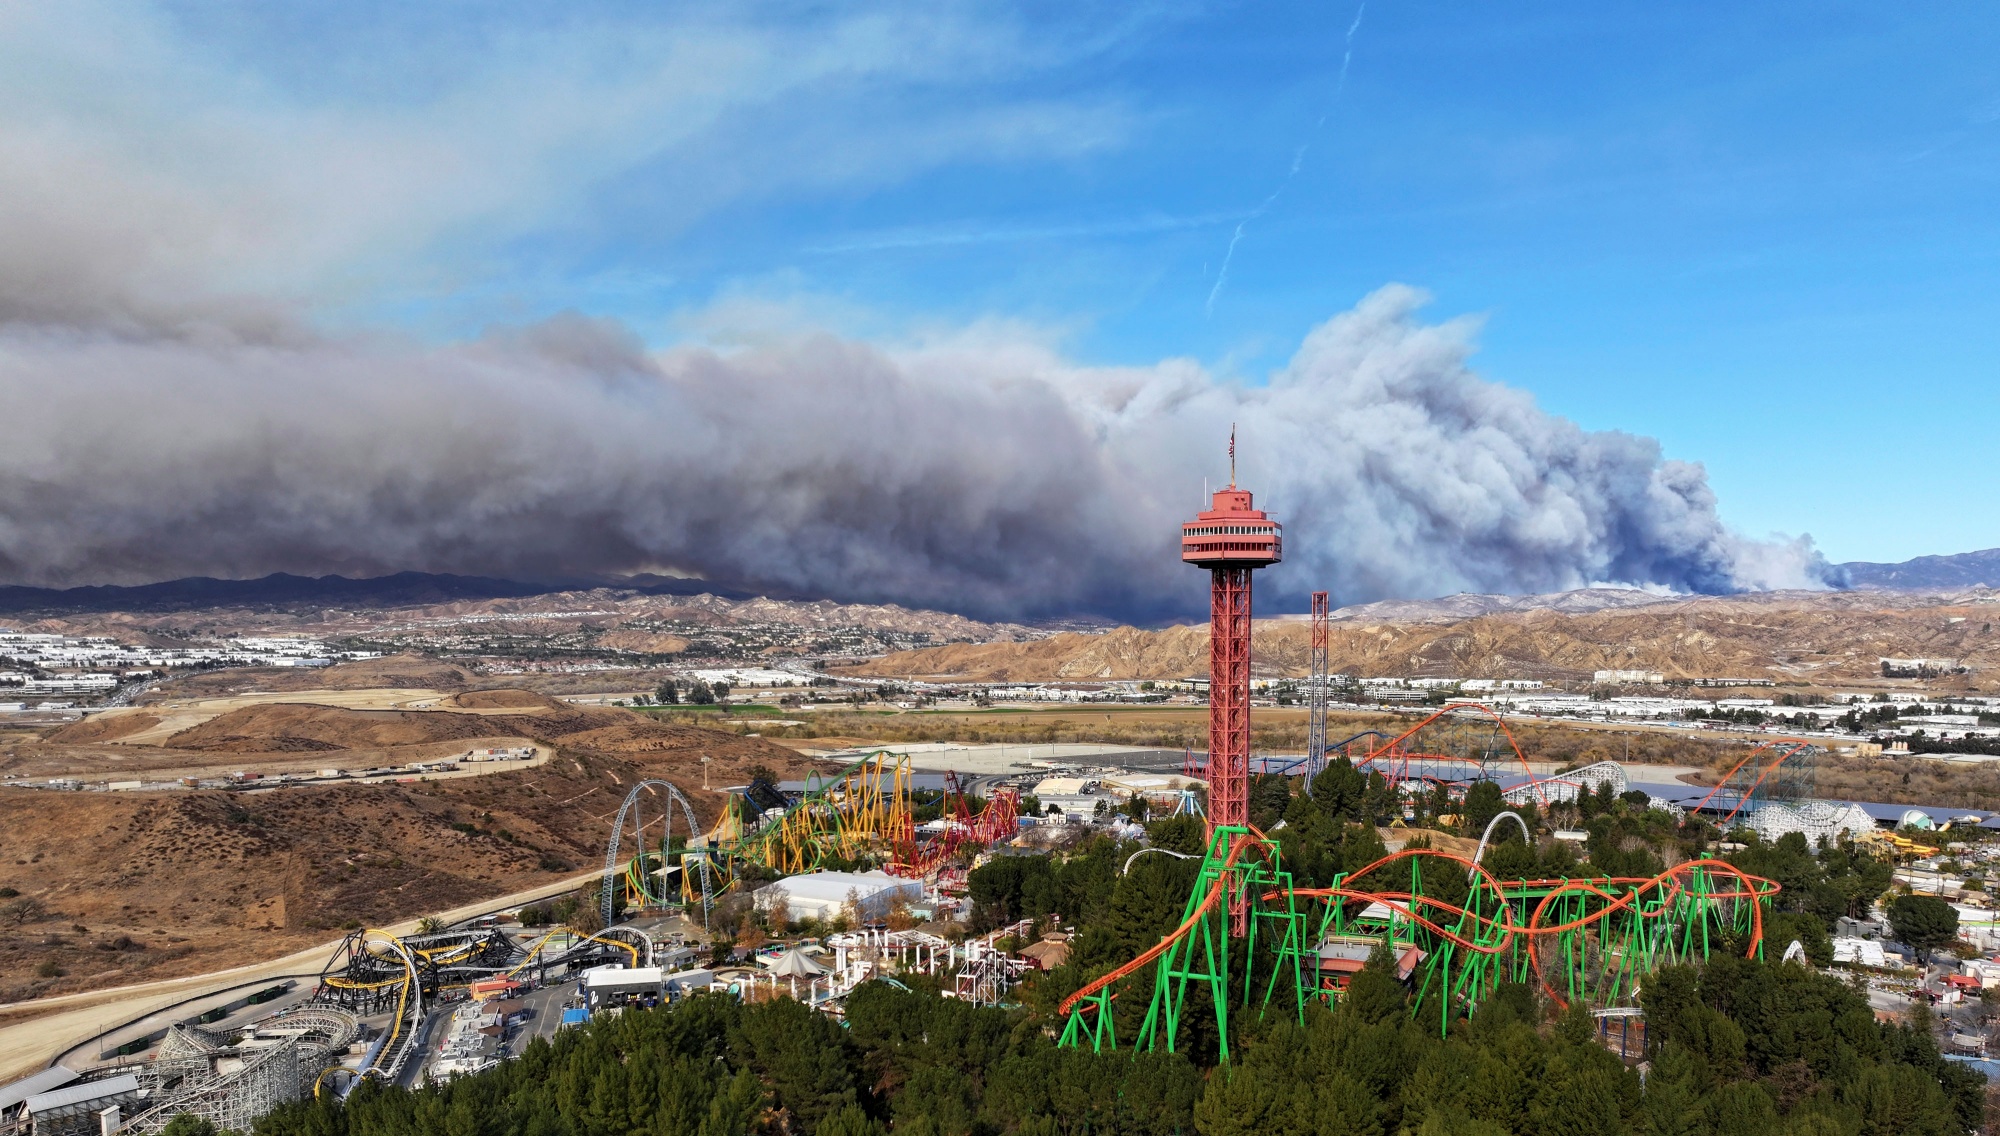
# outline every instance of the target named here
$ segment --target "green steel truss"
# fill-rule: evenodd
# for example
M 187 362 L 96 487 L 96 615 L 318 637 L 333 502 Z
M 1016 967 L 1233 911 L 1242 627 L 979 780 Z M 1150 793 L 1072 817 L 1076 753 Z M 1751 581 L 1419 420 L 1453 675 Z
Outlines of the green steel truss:
M 1151 999 L 1132 1043 L 1136 1049 L 1176 1049 L 1191 1013 L 1213 1012 L 1222 1058 L 1227 1059 L 1230 1009 L 1282 1010 L 1300 1016 L 1309 1000 L 1337 998 L 1336 983 L 1322 976 L 1321 947 L 1384 942 L 1410 970 L 1412 1015 L 1433 1015 L 1441 1031 L 1457 1016 L 1472 1013 L 1503 983 L 1533 984 L 1563 1004 L 1580 1001 L 1595 1008 L 1636 1006 L 1644 977 L 1661 966 L 1705 958 L 1713 951 L 1730 950 L 1762 957 L 1762 923 L 1778 885 L 1710 859 L 1679 864 L 1655 877 L 1499 881 L 1456 855 L 1422 849 L 1396 853 L 1318 890 L 1295 888 L 1273 842 L 1245 828 L 1214 829 L 1180 925 L 1154 948 L 1082 988 L 1063 1003 L 1062 1046 L 1118 1047 L 1113 998 L 1152 985 Z

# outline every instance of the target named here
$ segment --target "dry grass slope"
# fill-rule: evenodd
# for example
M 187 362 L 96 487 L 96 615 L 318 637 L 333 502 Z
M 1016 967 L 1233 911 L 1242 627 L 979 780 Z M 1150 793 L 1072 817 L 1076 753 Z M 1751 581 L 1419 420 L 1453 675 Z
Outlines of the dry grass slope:
M 1547 610 L 1499 613 L 1457 620 L 1335 624 L 1330 630 L 1330 664 L 1333 671 L 1382 676 L 1587 678 L 1599 669 L 1645 669 L 1676 677 L 1757 677 L 1784 681 L 1853 683 L 1879 676 L 1879 657 L 1952 657 L 1981 668 L 2000 665 L 2000 641 L 1994 604 L 1950 603 L 1914 607 L 1857 605 L 1851 596 L 1822 600 L 1796 595 L 1779 598 L 1703 597 L 1633 609 L 1570 613 Z M 1038 641 L 948 646 L 890 654 L 849 669 L 849 673 L 879 677 L 943 678 L 987 682 L 1180 678 L 1207 673 L 1206 627 L 1174 627 L 1152 632 L 1126 627 L 1102 634 L 1064 634 Z M 1296 676 L 1306 674 L 1309 628 L 1299 620 L 1258 623 L 1253 648 L 1259 673 Z
M 200 971 L 271 957 L 320 941 L 345 924 L 393 921 L 548 882 L 600 858 L 611 818 L 632 783 L 651 776 L 674 780 L 708 819 L 719 813 L 720 794 L 702 792 L 702 756 L 716 784 L 739 784 L 753 764 L 800 776 L 808 765 L 793 752 L 758 739 L 656 721 L 616 708 L 579 709 L 521 692 L 480 692 L 472 702 L 521 706 L 521 714 L 367 711 L 287 703 L 257 705 L 223 715 L 172 738 L 177 750 L 278 753 L 303 746 L 342 751 L 514 734 L 555 747 L 557 756 L 543 766 L 473 778 L 392 784 L 292 788 L 257 792 L 64 793 L 0 789 L 0 885 L 21 893 L 0 903 L 0 1001 Z

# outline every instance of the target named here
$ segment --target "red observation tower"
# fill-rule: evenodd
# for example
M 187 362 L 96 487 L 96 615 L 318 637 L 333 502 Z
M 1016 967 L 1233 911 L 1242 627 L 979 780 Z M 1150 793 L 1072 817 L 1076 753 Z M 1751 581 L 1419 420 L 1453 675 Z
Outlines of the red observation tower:
M 1232 480 L 1229 487 L 1213 494 L 1212 507 L 1182 526 L 1182 560 L 1212 573 L 1209 693 L 1209 789 L 1208 818 L 1210 826 L 1247 826 L 1250 713 L 1252 571 L 1282 560 L 1282 526 L 1252 505 L 1252 493 L 1235 487 L 1231 433 Z

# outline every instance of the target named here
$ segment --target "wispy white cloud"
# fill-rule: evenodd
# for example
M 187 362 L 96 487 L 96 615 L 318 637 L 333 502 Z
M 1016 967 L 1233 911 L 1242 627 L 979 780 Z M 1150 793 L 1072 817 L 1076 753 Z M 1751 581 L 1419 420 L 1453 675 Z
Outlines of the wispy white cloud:
M 1009 243 L 1150 234 L 1213 227 L 1241 220 L 1243 213 L 1207 213 L 1181 216 L 1161 214 L 1133 217 L 1044 224 L 971 221 L 957 224 L 899 228 L 854 234 L 808 247 L 803 251 L 813 254 L 833 254 L 917 248 Z
M 961 8 L 694 9 L 461 36 L 423 84 L 347 62 L 335 80 L 297 81 L 269 62 L 196 39 L 156 7 L 74 0 L 0 8 L 0 319 L 281 324 L 286 313 L 368 297 L 388 280 L 401 290 L 450 289 L 481 273 L 492 250 L 521 235 L 584 228 L 607 185 L 641 178 L 649 229 L 683 229 L 744 196 L 891 182 L 937 164 L 977 157 L 1066 156 L 1117 142 L 1128 116 L 1114 103 L 1019 93 L 1009 83 L 1064 60 L 1010 19 Z

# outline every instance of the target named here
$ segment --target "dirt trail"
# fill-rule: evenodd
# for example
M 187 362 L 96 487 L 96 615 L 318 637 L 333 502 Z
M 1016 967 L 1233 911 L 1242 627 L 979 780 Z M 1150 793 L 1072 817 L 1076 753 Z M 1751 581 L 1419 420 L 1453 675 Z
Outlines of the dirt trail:
M 432 689 L 399 688 L 358 690 L 316 690 L 246 694 L 215 698 L 169 700 L 94 714 L 49 735 L 45 740 L 57 744 L 103 743 L 129 745 L 164 745 L 173 735 L 204 724 L 224 714 L 256 706 L 277 703 L 308 704 L 362 710 L 390 710 L 427 700 L 441 700 L 451 696 Z

